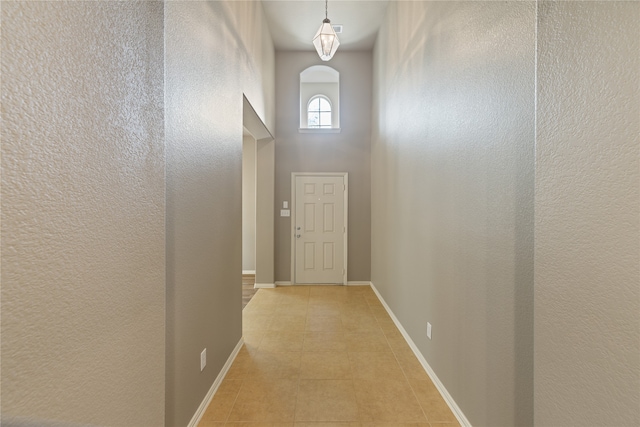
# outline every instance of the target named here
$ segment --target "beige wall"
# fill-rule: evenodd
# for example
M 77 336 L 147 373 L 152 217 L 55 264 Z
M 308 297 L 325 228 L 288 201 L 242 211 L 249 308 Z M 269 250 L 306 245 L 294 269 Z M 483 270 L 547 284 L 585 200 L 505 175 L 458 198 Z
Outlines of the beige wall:
M 472 425 L 504 426 L 533 424 L 533 347 L 533 219 L 535 87 L 535 3 L 531 2 L 391 2 L 375 50 L 372 161 L 372 280 Z M 426 338 L 426 321 L 433 325 L 432 340 Z
M 241 335 L 241 211 L 242 93 L 246 95 L 262 120 L 274 129 L 274 51 L 259 2 L 141 2 L 137 3 L 79 2 L 4 2 L 2 6 L 2 397 L 2 417 L 5 422 L 126 425 L 186 425 L 195 412 Z M 207 368 L 200 374 L 199 355 L 206 346 L 208 354 Z M 166 50 L 163 88 L 163 46 Z
M 640 253 L 639 249 L 640 187 L 640 2 L 547 2 L 539 5 L 538 70 L 538 122 L 536 146 L 535 342 L 535 424 L 541 426 L 575 425 L 640 426 Z
M 313 65 L 326 65 L 315 52 L 278 52 L 276 56 L 276 110 L 277 114 L 276 131 L 276 149 L 275 206 L 278 214 L 284 200 L 291 202 L 291 172 L 349 172 L 348 264 L 348 281 L 368 281 L 370 277 L 370 142 L 371 104 L 371 73 L 372 55 L 368 52 L 338 52 L 328 65 L 340 72 L 341 133 L 325 134 L 299 133 L 300 90 L 299 73 Z M 290 218 L 277 215 L 275 219 L 275 281 L 289 281 L 291 258 L 291 227 Z
M 242 157 L 243 92 L 266 125 L 273 123 L 273 48 L 260 2 L 183 2 L 165 2 L 165 79 L 167 167 L 167 356 L 166 425 L 187 425 L 241 336 L 241 287 L 242 255 L 241 169 Z M 207 348 L 207 367 L 200 373 L 199 354 Z
M 243 136 L 242 167 L 242 271 L 256 271 L 256 150 L 256 141 L 251 135 Z
M 546 2 L 539 3 L 393 2 L 377 44 L 374 65 L 374 129 L 372 155 L 372 279 L 472 425 L 600 425 L 631 426 L 640 424 L 640 337 L 639 236 L 640 58 L 640 2 Z M 425 340 L 425 321 L 433 323 L 433 341 Z
M 164 420 L 165 356 L 165 234 L 163 95 L 163 5 L 157 2 L 23 2 L 2 2 L 2 89 L 2 192 L 2 277 L 1 385 L 3 425 L 162 425 Z

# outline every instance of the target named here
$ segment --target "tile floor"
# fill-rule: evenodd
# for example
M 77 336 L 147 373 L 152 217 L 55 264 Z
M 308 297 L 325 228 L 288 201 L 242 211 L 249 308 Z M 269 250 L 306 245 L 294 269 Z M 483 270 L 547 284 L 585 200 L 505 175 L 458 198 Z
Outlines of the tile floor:
M 254 288 L 255 282 L 255 274 L 242 274 L 242 298 L 243 310 L 258 290 Z
M 243 334 L 245 343 L 203 416 L 199 426 L 292 427 L 430 426 L 435 427 L 458 426 L 457 421 L 407 344 L 371 288 L 367 286 L 294 286 L 259 290 L 243 311 Z

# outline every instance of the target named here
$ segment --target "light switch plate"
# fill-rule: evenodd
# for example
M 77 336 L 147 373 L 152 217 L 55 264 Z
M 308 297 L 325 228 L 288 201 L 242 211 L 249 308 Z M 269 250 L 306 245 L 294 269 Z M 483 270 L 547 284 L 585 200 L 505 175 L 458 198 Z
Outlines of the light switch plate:
M 290 217 L 290 210 L 286 209 L 282 209 L 280 212 L 280 216 L 283 217 Z
M 283 201 L 283 207 L 284 209 L 288 209 L 288 201 Z

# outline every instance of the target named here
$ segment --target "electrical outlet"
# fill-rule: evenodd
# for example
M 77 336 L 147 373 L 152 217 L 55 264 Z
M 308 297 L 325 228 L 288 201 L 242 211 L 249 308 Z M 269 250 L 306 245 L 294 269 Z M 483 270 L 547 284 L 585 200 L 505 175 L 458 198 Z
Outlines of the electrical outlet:
M 432 326 L 428 321 L 427 323 L 427 338 L 431 340 L 432 336 Z
M 201 372 L 203 371 L 206 365 L 206 348 L 201 352 L 200 359 L 200 366 Z

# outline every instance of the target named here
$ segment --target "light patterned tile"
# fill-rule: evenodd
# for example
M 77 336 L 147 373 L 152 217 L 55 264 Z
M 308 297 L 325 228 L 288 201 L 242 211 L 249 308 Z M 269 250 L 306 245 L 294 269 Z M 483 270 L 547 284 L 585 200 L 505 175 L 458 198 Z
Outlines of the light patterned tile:
M 304 298 L 308 298 L 311 290 L 309 286 L 301 285 L 303 286 L 284 286 L 276 288 L 276 291 L 281 297 L 286 296 L 292 296 Z
M 337 351 L 341 352 L 346 351 L 346 342 L 343 334 L 338 332 L 310 331 L 304 334 L 304 340 L 303 351 L 308 352 L 316 352 Z
M 278 303 L 277 299 L 273 298 L 261 298 L 255 295 L 259 294 L 255 294 L 251 299 L 245 307 L 244 306 L 243 312 L 246 311 L 250 313 L 262 312 L 267 313 L 273 313 L 278 307 Z
M 247 379 L 243 383 L 231 412 L 228 417 L 228 421 L 238 422 L 240 421 L 251 422 L 286 422 L 290 423 L 294 420 L 296 396 L 298 387 L 298 380 L 285 379 L 271 380 Z
M 305 328 L 306 331 L 343 332 L 343 328 L 341 316 L 337 315 L 329 316 L 314 316 L 308 315 Z
M 295 422 L 294 427 L 361 427 L 361 423 L 357 422 Z
M 225 422 L 234 404 L 242 384 L 242 380 L 225 379 L 219 387 L 205 411 L 199 424 L 199 426 L 210 426 L 217 422 Z
M 344 352 L 304 352 L 302 355 L 300 370 L 300 379 L 350 379 L 352 372 L 350 363 L 348 353 Z
M 390 318 L 388 319 L 383 319 L 377 318 L 378 325 L 379 325 L 383 332 L 387 335 L 391 335 L 395 333 L 399 333 L 398 329 L 395 324 Z
M 354 380 L 354 385 L 358 402 L 360 414 L 360 421 L 365 422 L 391 422 L 395 423 L 416 422 L 424 423 L 428 422 L 409 384 L 406 380 L 397 380 Z
M 352 318 L 344 317 L 344 315 L 342 319 L 343 327 L 346 332 L 366 332 L 381 331 L 380 327 L 376 320 L 374 316 L 368 317 Z
M 360 299 L 345 300 L 341 301 L 339 306 L 341 313 L 344 317 L 369 317 L 373 318 L 374 316 L 371 310 L 369 305 L 364 300 Z
M 250 302 L 246 308 L 253 310 L 258 306 L 269 306 L 271 305 L 276 306 L 278 303 L 278 297 L 274 290 L 268 289 L 259 289 L 256 293 L 252 298 Z
M 353 332 L 345 333 L 345 337 L 347 345 L 347 350 L 350 352 L 365 352 L 386 351 L 390 353 L 391 349 L 384 335 L 380 329 L 376 331 L 368 332 Z
M 263 331 L 257 330 L 243 330 L 243 339 L 245 346 L 249 347 L 253 349 L 258 349 L 259 345 L 263 338 Z
M 199 426 L 204 424 L 202 422 L 208 423 L 213 422 L 225 422 L 237 398 L 237 393 L 225 394 L 216 393 L 213 397 L 209 405 L 205 411 L 199 424 Z
M 243 312 L 245 344 L 218 391 L 220 404 L 225 402 L 223 396 L 236 395 L 238 405 L 232 406 L 226 426 L 245 427 L 428 427 L 430 421 L 434 427 L 450 427 L 458 424 L 455 418 L 451 419 L 436 398 L 429 398 L 428 377 L 370 287 L 297 286 L 277 289 L 260 289 Z M 332 381 L 343 385 L 350 382 L 353 388 L 352 398 L 357 403 L 357 417 L 351 421 L 319 421 L 324 417 L 338 417 L 335 412 L 325 409 L 336 405 L 330 402 L 335 396 L 328 392 Z M 203 426 L 221 426 L 224 410 L 221 406 L 222 415 L 217 415 L 211 410 L 209 419 L 200 421 Z M 304 383 L 302 405 L 296 408 L 295 403 L 298 396 L 298 382 Z M 435 417 L 427 422 L 422 406 Z M 416 394 L 406 378 L 415 381 Z M 329 400 L 316 397 L 329 394 Z M 287 402 L 281 402 L 283 395 L 289 397 Z M 247 402 L 241 403 L 239 399 L 247 396 Z M 303 422 L 298 416 L 310 419 Z M 288 354 L 281 357 L 275 353 Z M 390 363 L 384 368 L 385 361 Z
M 371 308 L 380 308 L 384 309 L 384 305 L 381 302 L 377 297 L 378 296 L 372 295 L 374 296 L 366 296 L 365 299 Z
M 255 312 L 248 310 L 244 310 L 242 319 L 243 323 L 243 331 L 256 330 L 267 330 L 273 317 L 273 313 L 261 312 Z
M 341 312 L 339 304 L 331 300 L 327 301 L 322 301 L 318 302 L 310 301 L 307 312 L 309 317 L 319 317 L 336 316 L 340 316 Z
M 240 389 L 242 384 L 242 380 L 237 380 L 229 379 L 225 378 L 218 388 L 215 394 L 237 394 Z
M 374 306 L 369 308 L 378 321 L 383 320 L 393 321 L 391 319 L 391 318 L 385 309 L 381 306 Z
M 427 418 L 430 423 L 452 423 L 457 424 L 457 420 L 431 380 L 425 380 L 409 379 L 410 384 Z
M 227 373 L 225 376 L 225 380 L 244 379 L 247 375 L 252 365 L 252 357 L 257 353 L 246 346 L 243 346 L 237 355 Z
M 301 314 L 279 314 L 273 317 L 269 325 L 268 329 L 271 331 L 304 331 L 305 329 L 307 316 L 305 312 Z
M 338 299 L 344 296 L 348 293 L 348 288 L 341 286 L 310 286 L 310 299 Z
M 396 352 L 396 358 L 399 364 L 407 378 L 410 378 L 422 380 L 430 380 L 430 379 L 426 371 L 411 350 L 407 350 L 409 351 Z
M 364 379 L 368 380 L 385 379 L 399 379 L 404 380 L 405 378 L 395 357 L 390 350 L 385 352 L 350 352 L 349 357 L 351 365 L 352 373 L 354 379 Z
M 267 422 L 227 422 L 224 427 L 294 427 L 294 423 L 280 422 L 273 423 Z
M 300 376 L 300 370 L 301 352 L 279 352 L 259 351 L 252 360 L 252 365 L 248 375 L 249 379 L 279 379 L 281 378 L 296 379 Z
M 383 423 L 365 422 L 361 423 L 361 427 L 432 427 L 428 422 L 406 423 L 399 423 L 395 422 L 391 423 Z
M 309 308 L 308 304 L 304 301 L 294 301 L 290 302 L 284 302 L 278 305 L 278 314 L 283 316 L 288 315 L 301 315 L 306 316 L 308 312 Z
M 359 417 L 358 406 L 355 395 L 352 380 L 301 380 L 298 393 L 295 416 L 295 421 L 357 421 Z
M 409 345 L 405 339 L 400 332 L 396 329 L 395 331 L 386 331 L 385 335 L 389 344 L 394 352 L 395 354 L 406 352 L 410 352 L 412 351 Z
M 292 331 L 266 331 L 259 347 L 259 351 L 269 351 L 273 352 L 282 351 L 301 351 L 305 336 L 304 332 Z

